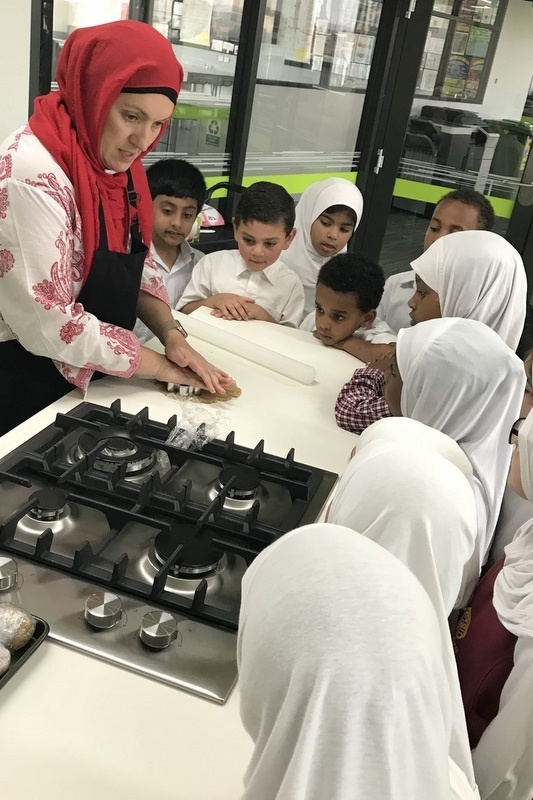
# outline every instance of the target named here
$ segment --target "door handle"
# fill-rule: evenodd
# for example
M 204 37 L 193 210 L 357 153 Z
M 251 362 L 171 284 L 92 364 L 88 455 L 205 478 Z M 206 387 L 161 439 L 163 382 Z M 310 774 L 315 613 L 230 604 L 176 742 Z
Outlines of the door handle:
M 379 173 L 383 165 L 384 161 L 384 150 L 381 148 L 377 150 L 377 160 L 374 169 L 375 174 Z
M 417 1 L 418 0 L 410 0 L 409 7 L 407 11 L 406 12 L 405 17 L 409 20 L 416 9 Z

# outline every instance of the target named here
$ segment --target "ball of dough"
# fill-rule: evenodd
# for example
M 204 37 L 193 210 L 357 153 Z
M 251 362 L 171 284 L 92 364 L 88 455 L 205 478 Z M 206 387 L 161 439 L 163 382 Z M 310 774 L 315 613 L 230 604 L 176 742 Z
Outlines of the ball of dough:
M 23 609 L 12 603 L 7 602 L 5 603 L 0 603 L 0 644 L 12 651 L 17 650 L 26 645 L 33 635 L 35 628 L 35 619 Z
M 0 645 L 0 677 L 6 673 L 10 665 L 11 659 L 11 655 L 9 651 L 2 645 Z

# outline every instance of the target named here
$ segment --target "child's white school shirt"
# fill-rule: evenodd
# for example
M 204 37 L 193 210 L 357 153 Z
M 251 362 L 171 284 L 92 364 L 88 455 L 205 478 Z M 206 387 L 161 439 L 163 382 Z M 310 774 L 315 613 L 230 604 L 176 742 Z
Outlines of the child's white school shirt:
M 377 309 L 377 314 L 379 318 L 384 320 L 393 330 L 397 332 L 402 328 L 410 327 L 411 320 L 409 316 L 410 309 L 408 305 L 408 302 L 415 292 L 415 273 L 411 270 L 393 275 L 386 280 L 382 299 Z
M 303 313 L 304 303 L 304 290 L 299 277 L 279 259 L 273 264 L 262 271 L 254 272 L 248 269 L 238 250 L 224 250 L 206 255 L 194 268 L 190 281 L 177 305 L 178 311 L 188 303 L 203 300 L 217 294 L 230 293 L 252 298 L 278 322 L 295 327 L 299 325 Z
M 152 243 L 150 247 L 150 254 L 165 284 L 169 298 L 171 308 L 176 308 L 178 302 L 190 280 L 194 265 L 204 256 L 203 252 L 193 249 L 187 241 L 183 241 L 180 246 L 180 251 L 172 266 L 169 268 L 160 257 Z M 143 344 L 155 335 L 137 318 L 134 332 Z
M 397 341 L 397 336 L 395 332 L 389 328 L 387 324 L 382 320 L 376 317 L 372 326 L 366 327 L 361 327 L 353 332 L 352 336 L 367 342 L 377 344 L 386 344 Z M 314 332 L 316 328 L 315 321 L 315 312 L 313 311 L 305 318 L 299 327 L 302 330 Z

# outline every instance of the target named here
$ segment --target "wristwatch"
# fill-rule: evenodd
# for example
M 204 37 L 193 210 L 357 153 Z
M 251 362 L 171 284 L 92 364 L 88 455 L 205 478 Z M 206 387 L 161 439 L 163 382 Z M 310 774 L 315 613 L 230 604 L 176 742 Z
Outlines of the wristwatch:
M 176 319 L 174 319 L 175 328 L 185 337 L 183 338 L 187 338 L 188 334 L 183 325 Z
M 174 320 L 176 328 L 184 337 L 185 338 L 187 338 L 188 334 L 183 325 L 176 319 Z

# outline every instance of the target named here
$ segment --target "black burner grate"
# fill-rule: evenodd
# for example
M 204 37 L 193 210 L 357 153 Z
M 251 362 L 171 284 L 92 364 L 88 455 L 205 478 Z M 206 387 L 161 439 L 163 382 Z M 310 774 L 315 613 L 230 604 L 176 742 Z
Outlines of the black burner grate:
M 0 461 L 0 491 L 4 484 L 28 489 L 24 500 L 5 517 L 0 509 L 0 548 L 111 588 L 150 600 L 155 604 L 236 630 L 239 610 L 215 608 L 206 601 L 207 580 L 201 580 L 192 597 L 169 593 L 165 588 L 167 577 L 177 571 L 200 578 L 217 564 L 224 554 L 232 554 L 250 564 L 257 554 L 286 531 L 316 519 L 338 475 L 296 462 L 292 449 L 285 459 L 265 454 L 262 440 L 253 450 L 235 444 L 234 435 L 207 443 L 200 452 L 191 452 L 165 443 L 176 422 L 175 415 L 165 424 L 149 420 L 147 408 L 135 415 L 123 413 L 118 400 L 109 408 L 84 402 L 63 416 Z M 33 545 L 15 540 L 16 523 L 35 506 L 35 489 L 43 505 L 62 502 L 103 512 L 109 525 L 103 539 L 78 546 L 71 557 L 52 551 L 53 530 L 44 530 Z M 161 565 L 151 585 L 130 578 L 127 555 L 110 562 L 101 556 L 109 544 L 121 536 L 130 524 L 142 525 L 152 532 Z M 281 519 L 274 525 L 261 517 L 258 502 L 243 514 L 232 513 L 223 505 L 232 490 L 255 491 L 259 483 L 279 489 L 288 500 Z M 135 449 L 134 459 L 141 453 L 163 453 L 170 467 L 162 476 L 158 471 L 135 485 L 128 480 L 128 462 L 120 458 L 103 472 L 97 462 L 106 446 L 120 453 Z M 194 463 L 218 476 L 220 491 L 214 498 L 196 496 L 191 481 L 177 479 Z M 85 453 L 73 464 L 67 456 L 77 441 Z

